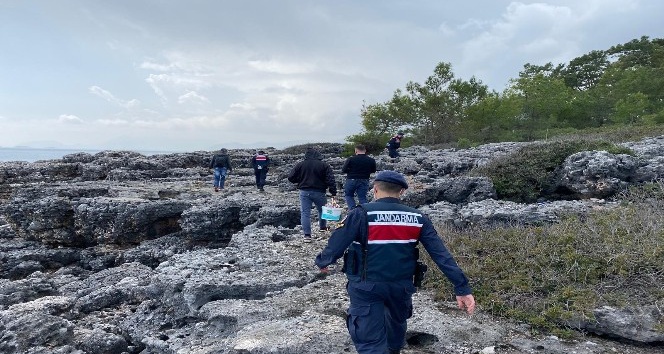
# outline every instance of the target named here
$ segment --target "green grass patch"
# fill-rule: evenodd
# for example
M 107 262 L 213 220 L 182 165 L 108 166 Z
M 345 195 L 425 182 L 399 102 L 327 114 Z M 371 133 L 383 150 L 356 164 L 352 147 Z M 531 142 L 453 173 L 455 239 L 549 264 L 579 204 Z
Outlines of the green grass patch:
M 573 132 L 559 132 L 554 139 L 573 140 L 587 139 L 598 140 L 602 140 L 615 143 L 638 141 L 648 137 L 664 135 L 664 124 L 655 124 L 651 125 L 632 125 L 608 126 L 596 128 L 589 128 Z
M 605 305 L 617 307 L 662 304 L 664 297 L 664 215 L 664 183 L 654 183 L 628 191 L 621 196 L 623 203 L 614 209 L 593 212 L 585 218 L 569 217 L 556 224 L 540 226 L 490 227 L 461 230 L 439 227 L 440 234 L 471 281 L 479 307 L 489 313 L 526 322 L 537 328 L 558 335 L 573 334 L 575 320 L 593 318 L 592 310 Z M 439 271 L 429 272 L 425 286 L 435 290 L 437 298 L 445 301 L 453 299 L 452 287 Z M 431 268 L 436 266 L 425 256 Z

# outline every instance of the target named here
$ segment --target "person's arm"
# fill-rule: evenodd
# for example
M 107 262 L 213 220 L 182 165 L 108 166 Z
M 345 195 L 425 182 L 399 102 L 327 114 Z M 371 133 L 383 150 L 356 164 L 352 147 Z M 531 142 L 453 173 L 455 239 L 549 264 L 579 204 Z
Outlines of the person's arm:
M 330 165 L 328 163 L 326 166 L 326 174 L 325 172 L 326 178 L 326 183 L 328 187 L 329 191 L 332 196 L 336 196 L 337 192 L 336 183 L 333 171 Z
M 230 155 L 226 157 L 227 164 L 227 168 L 229 172 L 233 170 L 231 163 Z
M 301 181 L 300 171 L 301 167 L 301 163 L 298 163 L 290 172 L 287 178 L 289 182 L 294 183 L 300 183 Z
M 463 272 L 456 262 L 451 254 L 446 247 L 430 221 L 427 217 L 424 217 L 424 221 L 420 236 L 420 241 L 431 258 L 436 264 L 441 271 L 454 286 L 455 294 L 459 296 L 467 295 L 472 293 L 468 280 Z
M 256 155 L 255 155 L 253 156 L 252 156 L 251 160 L 251 164 L 254 169 L 256 169 L 257 165 L 256 159 Z
M 350 161 L 351 157 L 347 158 L 343 165 L 341 171 L 343 172 L 341 173 L 346 173 L 350 172 Z
M 213 156 L 210 161 L 209 168 L 210 169 L 214 168 L 215 158 L 217 156 Z
M 362 221 L 367 222 L 363 219 L 364 211 L 360 208 L 356 208 L 351 210 L 345 220 L 341 222 L 340 226 L 332 232 L 331 236 L 328 240 L 328 244 L 316 257 L 315 264 L 322 270 L 342 257 L 345 251 L 357 237 L 362 227 L 366 227 L 366 225 L 362 225 Z
M 475 301 L 468 280 L 463 272 L 456 262 L 451 254 L 447 249 L 429 219 L 425 217 L 420 237 L 420 241 L 433 260 L 441 271 L 454 286 L 457 303 L 460 309 L 465 309 L 468 314 L 473 314 L 475 307 Z
M 371 173 L 375 173 L 377 170 L 376 163 L 375 159 L 371 158 Z

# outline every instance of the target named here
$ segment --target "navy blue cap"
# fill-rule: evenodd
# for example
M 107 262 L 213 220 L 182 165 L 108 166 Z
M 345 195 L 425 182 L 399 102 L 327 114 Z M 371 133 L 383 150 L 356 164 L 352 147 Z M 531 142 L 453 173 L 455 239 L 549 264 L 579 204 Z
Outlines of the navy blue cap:
M 395 184 L 407 189 L 408 185 L 406 180 L 403 175 L 395 171 L 389 170 L 385 170 L 377 173 L 374 181 L 381 181 Z

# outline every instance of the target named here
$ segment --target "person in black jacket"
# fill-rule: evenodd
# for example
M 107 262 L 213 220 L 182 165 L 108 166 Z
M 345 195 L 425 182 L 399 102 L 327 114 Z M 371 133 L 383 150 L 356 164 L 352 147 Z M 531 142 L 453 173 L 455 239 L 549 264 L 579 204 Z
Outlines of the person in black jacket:
M 326 192 L 327 188 L 332 196 L 336 196 L 337 192 L 335 178 L 333 171 L 330 165 L 322 161 L 322 157 L 321 153 L 313 148 L 308 148 L 304 155 L 304 160 L 296 164 L 289 174 L 287 179 L 292 183 L 296 183 L 299 190 L 299 194 L 301 210 L 301 223 L 306 243 L 311 241 L 311 211 L 312 205 L 315 205 L 318 213 L 318 221 L 321 232 L 327 230 L 326 220 L 321 218 L 322 208 L 327 202 Z
M 399 148 L 400 148 L 401 141 L 404 137 L 404 133 L 400 131 L 394 136 L 390 139 L 386 145 L 387 149 L 388 149 L 388 153 L 391 158 L 396 158 L 400 156 L 397 150 Z
M 221 148 L 218 153 L 213 156 L 208 167 L 213 170 L 214 176 L 214 188 L 215 192 L 219 192 L 222 189 L 224 189 L 225 181 L 228 174 L 232 169 L 230 158 L 228 155 L 228 150 L 224 148 Z
M 269 169 L 270 160 L 266 153 L 262 150 L 260 150 L 252 157 L 251 162 L 252 166 L 254 170 L 256 181 L 256 185 L 259 191 L 263 192 L 266 181 L 266 177 Z
M 352 209 L 356 206 L 355 197 L 357 193 L 358 201 L 361 205 L 367 202 L 367 195 L 369 188 L 369 181 L 370 175 L 376 171 L 376 162 L 373 158 L 366 155 L 366 147 L 360 143 L 355 146 L 355 156 L 349 157 L 344 163 L 342 167 L 342 172 L 346 174 L 346 182 L 344 188 L 344 196 L 348 210 Z
M 387 353 L 398 354 L 405 343 L 407 319 L 411 317 L 413 309 L 412 298 L 425 269 L 418 260 L 419 255 L 418 244 L 422 245 L 433 261 L 453 285 L 458 307 L 471 315 L 475 308 L 475 301 L 467 278 L 446 247 L 430 220 L 420 211 L 400 203 L 400 196 L 408 186 L 406 179 L 396 171 L 382 171 L 376 174 L 373 187 L 374 201 L 353 209 L 332 234 L 325 249 L 316 256 L 315 263 L 323 273 L 330 273 L 327 267 L 343 256 L 344 260 L 343 270 L 348 280 L 347 289 L 350 301 L 346 322 L 349 333 L 358 353 L 362 354 Z

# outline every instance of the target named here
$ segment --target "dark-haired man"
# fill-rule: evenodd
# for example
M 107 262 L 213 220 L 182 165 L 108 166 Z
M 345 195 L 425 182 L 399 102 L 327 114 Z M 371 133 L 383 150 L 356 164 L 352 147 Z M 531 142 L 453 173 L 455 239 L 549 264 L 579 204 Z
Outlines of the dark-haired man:
M 361 205 L 367 202 L 367 195 L 370 183 L 369 182 L 370 175 L 376 171 L 376 162 L 373 158 L 366 155 L 366 147 L 362 144 L 357 144 L 354 149 L 355 155 L 346 159 L 342 168 L 342 172 L 346 174 L 346 182 L 344 188 L 344 196 L 348 210 L 352 209 L 356 206 L 355 193 Z
M 376 175 L 373 187 L 374 201 L 353 209 L 342 223 L 332 234 L 325 249 L 316 256 L 315 263 L 324 273 L 328 272 L 327 267 L 344 255 L 344 271 L 348 279 L 347 290 L 351 301 L 347 314 L 347 327 L 358 353 L 363 354 L 399 353 L 404 344 L 408 318 L 412 316 L 412 295 L 416 290 L 413 283 L 418 257 L 417 244 L 421 243 L 434 262 L 454 286 L 458 306 L 470 314 L 474 311 L 475 303 L 468 280 L 447 249 L 428 218 L 418 210 L 401 204 L 399 198 L 408 186 L 404 176 L 394 171 L 381 171 Z

